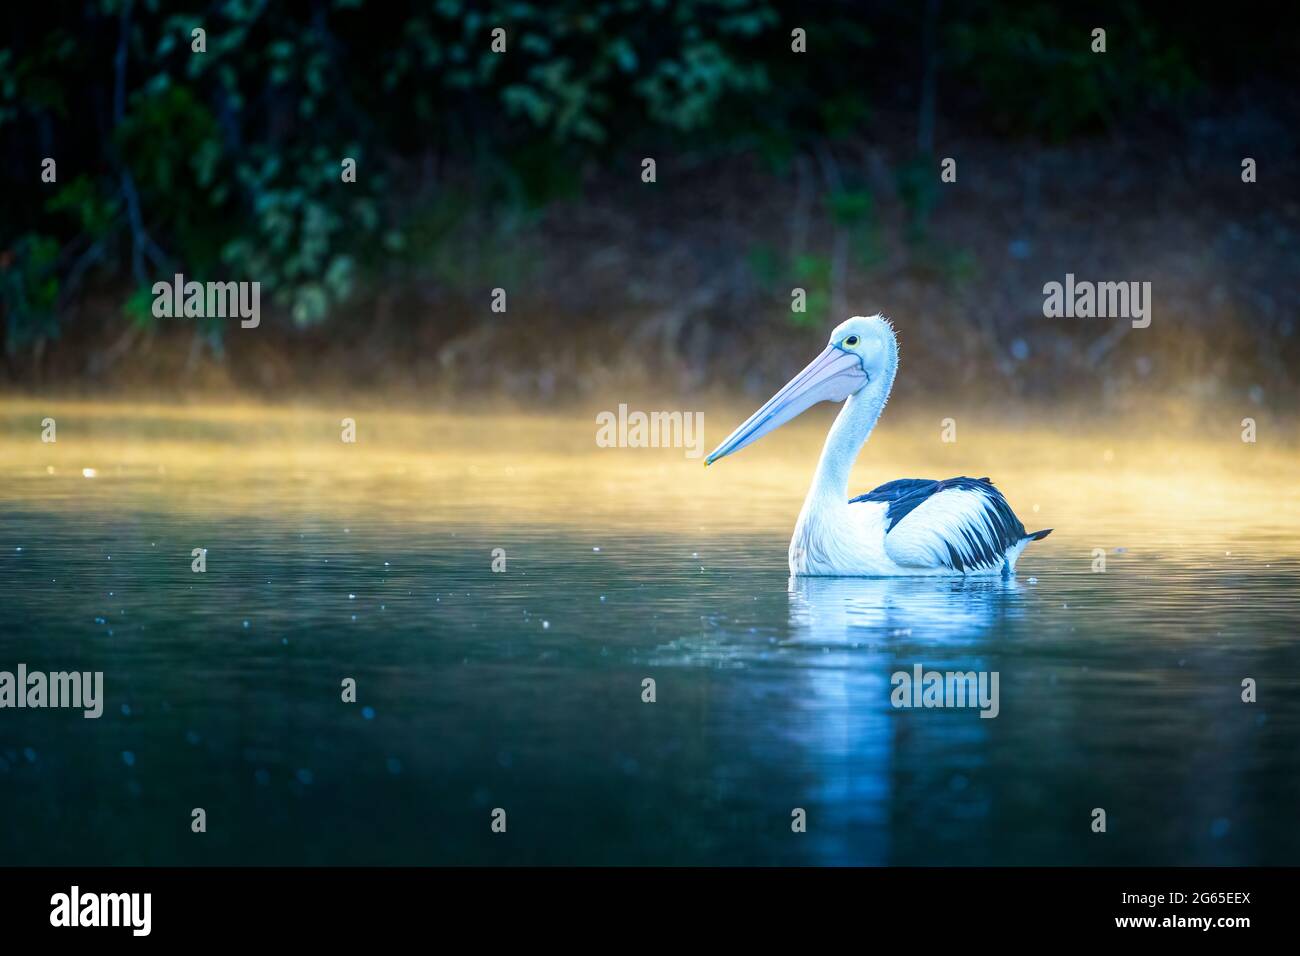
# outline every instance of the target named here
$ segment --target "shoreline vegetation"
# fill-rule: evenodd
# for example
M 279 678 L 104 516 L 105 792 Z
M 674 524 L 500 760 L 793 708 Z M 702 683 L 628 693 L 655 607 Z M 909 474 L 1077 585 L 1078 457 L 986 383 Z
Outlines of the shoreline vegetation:
M 636 395 L 764 397 L 822 345 L 830 328 L 849 315 L 882 312 L 897 325 L 905 368 L 894 403 L 1121 412 L 1194 407 L 1214 416 L 1288 415 L 1296 406 L 1300 340 L 1300 158 L 1295 46 L 1260 18 L 1222 19 L 1189 11 L 1174 23 L 1123 1 L 1082 12 L 995 2 L 950 9 L 934 3 L 866 10 L 833 1 L 808 14 L 784 3 L 693 1 L 663 12 L 512 5 L 505 53 L 490 49 L 492 15 L 449 2 L 416 14 L 366 2 L 330 4 L 309 21 L 281 8 L 161 15 L 138 3 L 85 4 L 80 18 L 38 12 L 0 48 L 13 82 L 0 100 L 3 187 L 13 202 L 0 229 L 1 393 L 271 400 L 347 394 L 453 406 L 485 401 L 526 408 L 627 401 Z M 260 285 L 262 317 L 253 329 L 227 318 L 158 318 L 150 290 L 180 274 L 202 283 Z M 1143 322 L 1051 314 L 1049 286 L 1070 277 L 1145 288 Z M 1107 52 L 1088 49 L 1093 19 L 1109 24 Z M 795 53 L 789 35 L 796 18 L 812 52 Z M 37 181 L 44 157 L 57 157 L 57 179 Z M 202 53 L 185 39 L 206 29 Z

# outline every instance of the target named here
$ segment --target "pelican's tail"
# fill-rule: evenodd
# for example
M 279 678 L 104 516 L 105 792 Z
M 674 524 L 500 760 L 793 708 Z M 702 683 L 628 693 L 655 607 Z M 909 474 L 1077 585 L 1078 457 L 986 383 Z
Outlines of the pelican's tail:
M 1009 577 L 1014 574 L 1016 562 L 1020 555 L 1030 542 L 1040 540 L 1049 535 L 1053 529 L 1046 529 L 1027 534 L 1009 548 L 1005 553 L 1003 565 L 1001 570 L 1003 577 Z

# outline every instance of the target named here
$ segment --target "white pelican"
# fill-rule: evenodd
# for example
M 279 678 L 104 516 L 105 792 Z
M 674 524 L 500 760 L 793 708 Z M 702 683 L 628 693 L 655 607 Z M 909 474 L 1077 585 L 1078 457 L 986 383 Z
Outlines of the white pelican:
M 851 468 L 882 413 L 893 384 L 898 364 L 898 347 L 893 328 L 883 316 L 852 317 L 834 329 L 826 349 L 749 418 L 706 458 L 705 465 L 738 451 L 822 401 L 845 402 L 831 428 L 790 544 L 789 563 L 791 575 L 863 577 L 935 575 L 1011 575 L 1026 544 L 1046 537 L 1052 528 L 1028 534 L 1002 495 L 987 478 L 897 479 L 850 500 L 846 495 Z

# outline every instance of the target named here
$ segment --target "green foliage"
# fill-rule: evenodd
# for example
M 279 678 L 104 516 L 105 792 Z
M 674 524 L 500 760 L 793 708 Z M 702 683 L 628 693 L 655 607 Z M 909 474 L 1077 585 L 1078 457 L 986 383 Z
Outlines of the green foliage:
M 93 240 L 99 240 L 107 235 L 119 213 L 119 204 L 115 196 L 85 175 L 80 175 L 62 187 L 45 204 L 46 211 L 52 214 L 65 213 L 72 219 L 83 234 Z
M 676 136 L 701 131 L 729 98 L 763 91 L 767 70 L 744 45 L 776 27 L 778 17 L 764 0 L 627 1 L 599 4 L 465 3 L 449 0 L 410 10 L 357 0 L 307 10 L 229 0 L 159 15 L 155 3 L 90 2 L 82 9 L 88 48 L 73 42 L 73 33 L 55 23 L 29 48 L 1 48 L 0 81 L 0 123 L 44 123 L 90 105 L 113 132 L 108 143 L 88 139 L 99 175 L 61 159 L 79 174 L 27 218 L 35 229 L 45 212 L 63 214 L 69 243 L 104 243 L 104 264 L 126 273 L 143 261 L 149 278 L 179 271 L 198 281 L 221 278 L 260 281 L 268 301 L 299 326 L 323 321 L 372 281 L 400 281 L 399 269 L 454 275 L 458 268 L 439 248 L 469 205 L 527 211 L 579 193 L 584 157 L 607 155 L 636 130 L 659 128 Z M 476 163 L 478 174 L 471 195 L 423 191 L 414 202 L 400 195 L 394 159 L 433 151 Z M 28 340 L 52 321 L 36 304 L 27 274 L 10 276 L 6 311 L 13 341 Z M 68 80 L 80 71 L 99 85 L 99 99 L 70 107 Z M 153 322 L 139 287 L 122 306 L 133 322 Z M 19 261 L 34 269 L 35 233 L 22 233 Z M 507 29 L 507 57 L 492 51 L 490 33 L 497 24 Z M 345 156 L 358 160 L 356 182 L 342 183 L 340 163 Z M 191 30 L 206 30 L 206 53 L 191 51 Z M 115 87 L 117 56 L 124 54 L 125 89 Z
M 142 189 L 168 196 L 185 189 L 199 172 L 198 186 L 206 186 L 201 157 L 217 142 L 216 122 L 208 108 L 201 102 L 190 87 L 175 83 L 163 74 L 158 81 L 133 95 L 130 108 L 113 132 L 114 144 Z
M 334 165 L 321 146 L 308 152 L 304 169 L 288 170 L 278 154 L 262 147 L 248 151 L 248 159 L 235 165 L 234 178 L 252 202 L 252 217 L 245 230 L 222 245 L 221 260 L 235 274 L 257 279 L 271 302 L 286 309 L 297 325 L 309 325 L 323 320 L 333 307 L 348 300 L 357 286 L 355 250 L 364 242 L 377 242 L 381 227 L 379 203 L 371 191 L 340 182 L 342 164 Z
M 494 269 L 518 274 L 528 266 L 511 235 L 553 201 L 581 197 L 584 179 L 594 169 L 628 168 L 628 157 L 666 152 L 754 154 L 776 169 L 864 131 L 874 101 L 901 89 L 897 65 L 920 57 L 921 8 L 865 12 L 849 0 L 833 0 L 808 8 L 767 0 L 444 0 L 412 5 L 363 0 L 325 0 L 311 5 L 226 1 L 90 0 L 25 9 L 22 29 L 0 29 L 0 134 L 4 139 L 6 215 L 0 222 L 0 299 L 9 350 L 56 333 L 59 307 L 94 279 L 117 288 L 131 321 L 152 323 L 140 285 L 182 271 L 188 278 L 260 281 L 274 321 L 317 324 L 362 297 L 421 278 L 473 290 Z M 1157 28 L 1134 2 L 1104 3 L 1110 51 L 1095 55 L 1071 10 L 991 0 L 942 10 L 939 89 L 977 97 L 987 118 L 1006 129 L 1059 138 L 1112 122 L 1125 109 L 1175 102 L 1196 80 L 1175 28 Z M 880 258 L 881 239 L 873 195 L 851 182 L 824 195 L 824 209 L 859 269 Z M 821 246 L 760 266 L 777 282 L 809 289 L 807 320 L 821 322 L 829 294 L 831 263 Z M 939 190 L 931 156 L 899 168 L 896 188 L 908 211 L 908 239 L 922 245 Z M 60 183 L 33 187 L 33 170 L 51 152 L 59 157 Z M 809 53 L 791 52 L 791 27 L 807 30 Z M 341 182 L 342 158 L 357 159 L 357 182 Z M 191 52 L 191 29 L 206 30 L 207 52 Z M 506 30 L 507 54 L 492 52 L 492 30 Z
M 795 257 L 790 266 L 795 285 L 807 291 L 806 312 L 791 312 L 791 319 L 795 325 L 803 327 L 823 327 L 829 317 L 832 264 L 828 256 L 812 254 L 802 254 Z
M 927 230 L 928 220 L 940 197 L 941 185 L 938 173 L 939 167 L 933 156 L 921 155 L 900 165 L 896 172 L 897 190 L 907 212 L 907 238 L 914 242 L 924 239 Z
M 154 316 L 152 310 L 154 297 L 151 286 L 143 285 L 134 289 L 123 304 L 123 314 L 131 323 L 145 329 L 151 329 L 159 322 Z
M 6 354 L 12 354 L 23 346 L 39 338 L 56 336 L 58 331 L 55 308 L 59 293 L 59 283 L 56 271 L 59 249 L 59 242 L 52 237 L 38 234 L 28 234 L 19 239 L 0 260 L 0 302 L 6 319 L 5 342 Z
M 909 265 L 913 273 L 924 278 L 938 282 L 950 287 L 958 287 L 978 277 L 978 261 L 969 249 L 961 248 L 938 237 L 928 234 L 912 240 L 909 246 Z
M 814 327 L 822 325 L 829 313 L 831 278 L 831 262 L 828 256 L 811 253 L 800 253 L 788 258 L 770 244 L 758 243 L 750 248 L 748 260 L 752 275 L 767 296 L 783 302 L 783 308 L 790 308 L 790 294 L 795 287 L 805 291 L 804 312 L 789 310 L 790 322 L 801 327 Z
M 751 273 L 766 295 L 777 298 L 787 295 L 793 287 L 805 289 L 805 312 L 790 312 L 790 321 L 797 326 L 820 327 L 830 318 L 833 285 L 835 281 L 833 255 L 829 245 L 847 243 L 848 254 L 843 264 L 858 272 L 872 269 L 882 258 L 881 226 L 877 216 L 875 199 L 870 190 L 860 185 L 842 185 L 826 192 L 821 199 L 832 229 L 827 242 L 820 242 L 816 248 L 795 250 L 787 256 L 768 244 L 757 244 L 751 247 L 748 258 Z
M 711 123 L 728 97 L 766 88 L 767 65 L 748 56 L 745 44 L 776 29 L 779 17 L 765 0 L 624 0 L 620 2 L 552 4 L 514 2 L 479 5 L 443 0 L 427 10 L 412 12 L 401 27 L 402 44 L 390 56 L 381 80 L 384 91 L 411 98 L 416 115 L 433 123 L 440 114 L 439 106 L 472 96 L 478 103 L 499 105 L 499 117 L 518 122 L 556 142 L 604 145 L 626 137 L 631 130 L 659 127 L 688 133 Z M 505 123 L 487 121 L 475 132 L 497 138 L 513 138 Z M 507 57 L 491 51 L 491 31 L 498 26 L 506 30 Z
M 1107 48 L 1105 53 L 1093 53 L 1091 30 L 1062 6 L 997 3 L 989 5 L 985 16 L 953 22 L 946 32 L 953 67 L 970 76 L 988 104 L 996 122 L 1003 129 L 1019 133 L 1037 133 L 1055 141 L 1112 124 L 1121 114 L 1141 104 L 1165 106 L 1174 103 L 1196 86 L 1196 78 L 1180 46 L 1170 45 L 1145 23 L 1140 6 L 1122 2 L 1111 16 L 1097 15 L 1094 20 L 1107 28 Z

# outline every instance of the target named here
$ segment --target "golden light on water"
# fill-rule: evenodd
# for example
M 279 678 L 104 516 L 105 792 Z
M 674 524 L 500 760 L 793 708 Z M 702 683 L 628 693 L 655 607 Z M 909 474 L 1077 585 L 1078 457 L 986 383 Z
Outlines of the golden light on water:
M 705 440 L 701 448 L 601 448 L 596 445 L 596 409 L 543 414 L 399 411 L 275 405 L 187 406 L 11 400 L 0 406 L 0 503 L 67 513 L 120 509 L 226 516 L 338 517 L 368 524 L 538 526 L 616 529 L 654 534 L 678 531 L 785 533 L 795 520 L 832 415 L 830 408 L 815 410 L 739 454 L 703 469 L 703 455 L 748 413 L 742 405 L 706 410 Z M 852 487 L 856 493 L 897 477 L 989 476 L 1000 486 L 1029 530 L 1054 526 L 1056 546 L 1066 539 L 1107 547 L 1133 540 L 1173 547 L 1190 538 L 1276 538 L 1278 549 L 1293 553 L 1300 534 L 1299 451 L 1263 429 L 1256 443 L 1242 442 L 1236 421 L 1175 433 L 1159 422 L 1124 426 L 1075 422 L 1058 428 L 1000 426 L 993 417 L 972 414 L 958 422 L 957 442 L 941 441 L 941 416 L 888 411 L 857 464 Z M 356 444 L 341 441 L 343 418 L 356 419 Z M 57 442 L 41 442 L 41 421 L 56 421 Z

